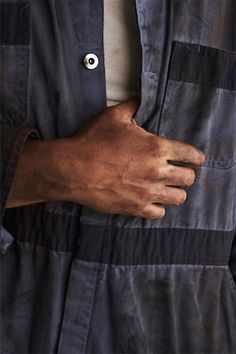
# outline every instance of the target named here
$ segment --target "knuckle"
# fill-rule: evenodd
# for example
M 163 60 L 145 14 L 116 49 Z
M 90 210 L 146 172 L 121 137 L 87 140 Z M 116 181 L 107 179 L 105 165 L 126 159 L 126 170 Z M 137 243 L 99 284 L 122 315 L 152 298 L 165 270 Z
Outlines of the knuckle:
M 164 157 L 166 157 L 168 154 L 169 148 L 169 144 L 168 146 L 166 138 L 161 137 L 157 137 L 159 138 L 158 142 L 159 150 L 159 156 Z
M 163 142 L 161 137 L 154 135 L 150 135 L 148 139 L 148 148 L 154 158 L 160 158 L 161 155 L 162 157 L 163 151 Z
M 149 188 L 146 188 L 144 187 L 138 191 L 137 196 L 139 201 L 142 202 L 143 202 L 149 199 L 150 198 L 151 190 L 150 192 Z
M 166 189 L 167 188 L 164 188 L 160 187 L 156 192 L 156 198 L 157 196 L 160 200 L 165 201 L 168 199 L 168 195 Z
M 153 166 L 148 167 L 146 170 L 146 174 L 149 180 L 150 179 L 156 178 L 159 173 L 159 169 L 155 166 L 151 165 Z
M 147 180 L 151 180 L 151 181 L 160 179 L 164 178 L 165 173 L 164 168 L 157 163 L 156 166 L 153 165 L 148 168 L 146 172 Z
M 163 168 L 162 170 L 161 166 L 156 166 L 155 171 L 155 176 L 158 180 L 159 179 L 163 178 L 164 174 L 163 173 Z
M 158 187 L 154 186 L 153 186 L 151 187 L 150 187 L 146 194 L 146 200 L 150 201 L 153 200 L 157 200 L 159 196 L 159 191 Z
M 154 193 L 155 193 L 152 188 L 148 188 L 146 191 L 145 196 L 146 200 L 150 200 L 154 197 Z
M 148 197 L 148 200 L 154 200 L 158 199 L 159 195 L 158 187 L 155 186 L 154 188 L 154 186 L 149 189 L 147 197 Z
M 167 188 L 160 188 L 158 192 L 160 198 L 165 201 L 169 201 L 167 200 L 170 199 L 171 196 L 169 194 L 166 189 Z
M 149 152 L 150 152 L 155 158 L 158 152 L 159 147 L 158 142 L 152 134 L 151 136 L 149 136 L 147 141 L 148 145 L 147 147 Z

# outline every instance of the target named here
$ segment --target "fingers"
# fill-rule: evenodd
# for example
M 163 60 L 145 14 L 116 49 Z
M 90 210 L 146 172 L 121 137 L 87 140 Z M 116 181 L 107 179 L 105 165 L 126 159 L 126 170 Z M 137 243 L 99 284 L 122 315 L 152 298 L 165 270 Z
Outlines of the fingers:
M 170 159 L 168 160 L 178 161 L 195 165 L 199 165 L 202 164 L 205 158 L 204 153 L 199 150 L 192 146 L 192 145 L 181 142 L 172 139 L 171 144 L 170 155 Z
M 179 162 L 168 160 L 168 164 L 171 165 L 178 166 L 178 170 L 181 169 L 184 175 L 184 171 L 188 171 L 192 170 L 192 172 L 196 175 L 198 175 L 200 173 L 201 165 L 195 165 L 191 163 Z
M 142 211 L 138 212 L 131 213 L 131 214 L 142 217 L 150 219 L 162 219 L 165 215 L 165 209 L 164 205 L 178 205 L 176 206 L 182 205 L 185 201 L 187 197 L 187 194 L 183 189 L 171 187 L 167 187 L 162 189 L 162 194 L 158 193 L 158 203 L 155 199 L 145 206 L 145 207 Z
M 160 219 L 164 217 L 165 213 L 165 209 L 163 205 L 159 204 L 148 204 L 141 212 L 136 215 L 139 216 L 150 219 Z
M 187 194 L 185 190 L 177 187 L 167 186 L 162 186 L 158 188 L 157 188 L 156 192 L 152 194 L 150 202 L 153 203 L 157 202 L 162 204 L 169 205 L 174 205 L 178 206 L 183 204 L 186 200 L 187 198 Z
M 192 168 L 178 167 L 173 166 L 169 165 L 168 170 L 165 177 L 162 182 L 167 186 L 171 186 L 186 187 L 190 186 L 194 183 L 196 175 L 196 174 Z
M 165 215 L 165 206 L 163 205 L 172 205 L 179 206 L 183 204 L 186 200 L 187 198 L 187 194 L 185 190 L 179 188 L 173 187 L 162 187 L 161 191 L 162 192 L 158 191 L 157 195 L 153 194 L 153 200 L 150 200 L 148 204 L 140 211 L 134 210 L 136 211 L 131 211 L 127 214 L 135 215 L 141 217 L 152 219 L 162 219 Z

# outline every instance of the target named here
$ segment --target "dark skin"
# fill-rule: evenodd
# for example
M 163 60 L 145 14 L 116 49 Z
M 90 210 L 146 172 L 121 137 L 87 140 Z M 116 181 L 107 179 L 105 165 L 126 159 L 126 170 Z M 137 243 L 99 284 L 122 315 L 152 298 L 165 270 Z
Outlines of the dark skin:
M 135 123 L 133 116 L 138 109 L 140 103 L 139 99 L 133 98 L 115 106 L 109 107 L 85 125 L 75 134 L 68 138 L 42 141 L 28 140 L 20 157 L 12 187 L 7 200 L 7 208 L 21 206 L 44 201 L 74 201 L 100 212 L 138 216 L 153 219 L 160 219 L 165 215 L 165 205 L 182 205 L 187 197 L 186 189 L 194 183 L 195 177 L 195 169 L 199 168 L 204 160 L 203 153 L 191 145 L 155 135 L 146 131 Z

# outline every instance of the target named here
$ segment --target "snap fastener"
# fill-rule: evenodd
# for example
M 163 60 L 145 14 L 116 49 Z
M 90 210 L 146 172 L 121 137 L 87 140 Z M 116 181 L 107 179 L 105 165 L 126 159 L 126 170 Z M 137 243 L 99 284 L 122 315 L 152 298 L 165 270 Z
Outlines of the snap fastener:
M 96 55 L 92 53 L 88 53 L 84 58 L 83 62 L 86 68 L 92 70 L 90 69 L 95 69 L 98 65 L 99 64 L 99 60 L 97 56 Z

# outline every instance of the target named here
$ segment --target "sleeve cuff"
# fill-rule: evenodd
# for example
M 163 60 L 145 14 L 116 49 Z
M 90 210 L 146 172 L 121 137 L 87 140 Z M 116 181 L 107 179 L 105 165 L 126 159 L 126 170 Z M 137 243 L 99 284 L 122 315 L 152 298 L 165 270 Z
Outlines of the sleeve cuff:
M 14 177 L 16 171 L 18 160 L 23 150 L 25 143 L 28 139 L 41 139 L 40 133 L 36 130 L 31 128 L 22 127 L 24 128 L 8 127 L 3 129 L 2 128 L 1 155 L 1 210 L 0 249 L 0 253 L 4 254 L 14 240 L 13 236 L 2 226 L 2 222 L 5 210 L 6 203 Z
M 5 253 L 14 240 L 13 236 L 2 226 L 0 226 L 0 253 L 3 254 Z

